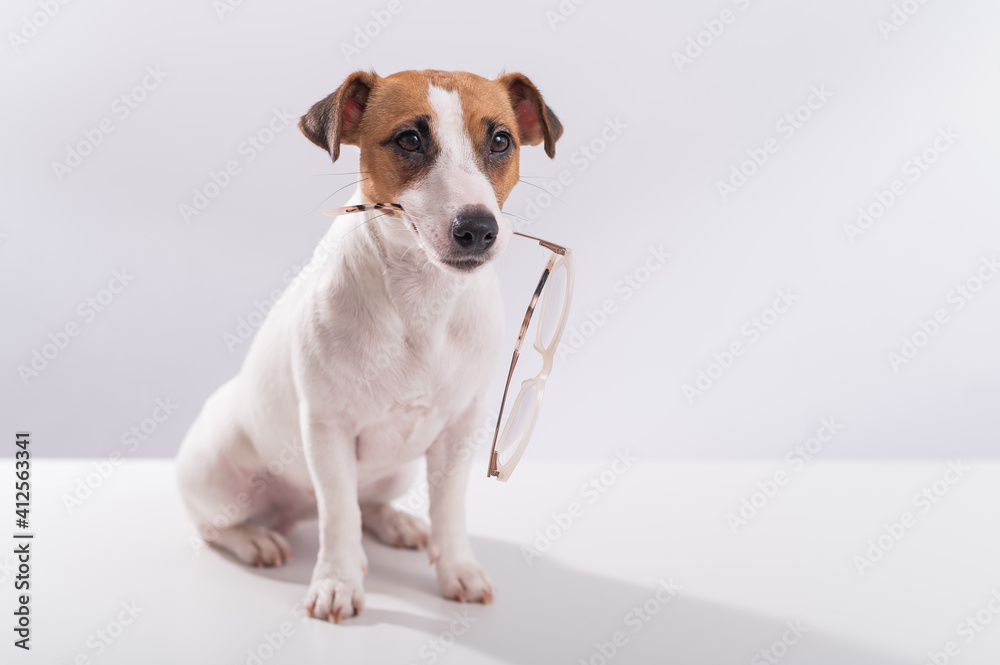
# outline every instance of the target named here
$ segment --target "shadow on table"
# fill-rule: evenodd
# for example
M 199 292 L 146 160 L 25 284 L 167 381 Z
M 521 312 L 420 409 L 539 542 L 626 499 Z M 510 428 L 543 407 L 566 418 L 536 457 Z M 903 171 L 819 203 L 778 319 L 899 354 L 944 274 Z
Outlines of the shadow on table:
M 471 616 L 463 633 L 454 637 L 462 646 L 513 664 L 556 663 L 675 663 L 679 665 L 717 665 L 733 663 L 768 663 L 764 658 L 753 662 L 752 657 L 790 633 L 785 621 L 793 617 L 770 617 L 688 596 L 682 588 L 672 599 L 665 591 L 657 595 L 657 580 L 651 580 L 648 587 L 576 570 L 542 556 L 528 566 L 518 544 L 483 538 L 473 538 L 473 550 L 498 587 L 497 600 L 490 606 L 459 604 L 441 599 L 433 568 L 428 566 L 426 553 L 391 549 L 365 537 L 370 572 L 365 579 L 367 592 L 391 595 L 420 606 L 438 618 L 371 607 L 345 625 L 370 626 L 390 624 L 426 634 L 431 639 L 463 626 L 457 616 Z M 772 654 L 784 665 L 901 665 L 905 662 L 812 628 L 785 651 L 779 645 Z M 318 547 L 314 522 L 298 526 L 289 537 L 296 551 L 293 562 L 280 569 L 253 569 L 255 574 L 302 585 L 304 594 Z M 433 648 L 423 656 L 415 652 L 411 662 L 426 662 Z M 620 633 L 617 646 L 613 645 L 614 633 Z M 450 642 L 448 634 L 438 646 Z M 449 653 L 440 654 L 447 662 Z

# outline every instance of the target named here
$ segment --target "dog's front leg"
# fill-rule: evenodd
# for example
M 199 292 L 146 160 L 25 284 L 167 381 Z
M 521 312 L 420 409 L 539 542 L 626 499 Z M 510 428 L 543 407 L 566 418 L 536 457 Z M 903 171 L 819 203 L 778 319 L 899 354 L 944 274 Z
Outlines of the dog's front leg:
M 306 599 L 306 606 L 311 616 L 339 623 L 341 618 L 358 614 L 363 607 L 364 595 L 362 578 L 367 569 L 367 560 L 361 544 L 362 530 L 361 513 L 358 500 L 356 445 L 352 437 L 335 423 L 323 420 L 303 409 L 302 420 L 303 445 L 317 502 L 319 533 L 319 552 Z
M 468 412 L 446 428 L 426 453 L 430 504 L 431 534 L 429 551 L 432 563 L 436 563 L 437 576 L 444 596 L 453 600 L 492 603 L 494 591 L 492 583 L 476 560 L 467 536 L 465 518 L 465 496 L 469 473 L 469 464 L 473 445 L 472 438 L 474 418 L 479 409 L 471 408 Z

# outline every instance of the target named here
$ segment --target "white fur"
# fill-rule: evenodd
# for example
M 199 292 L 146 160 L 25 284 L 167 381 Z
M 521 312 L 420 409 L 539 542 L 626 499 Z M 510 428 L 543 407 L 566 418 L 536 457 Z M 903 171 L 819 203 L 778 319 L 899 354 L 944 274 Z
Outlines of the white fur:
M 302 516 L 318 513 L 320 549 L 307 599 L 313 616 L 338 620 L 359 611 L 363 602 L 362 576 L 368 564 L 361 544 L 362 524 L 385 541 L 412 546 L 428 545 L 445 596 L 490 602 L 493 586 L 474 559 L 465 531 L 464 498 L 469 456 L 459 451 L 483 414 L 486 387 L 501 353 L 501 300 L 492 266 L 461 274 L 443 269 L 436 258 L 449 236 L 454 209 L 469 204 L 485 204 L 502 220 L 490 183 L 475 167 L 456 94 L 430 88 L 436 135 L 444 142 L 441 160 L 421 186 L 400 196 L 406 221 L 373 213 L 336 220 L 317 251 L 318 266 L 271 311 L 255 337 L 241 371 L 209 398 L 182 444 L 177 463 L 184 501 L 206 540 L 251 564 L 278 565 L 292 554 L 281 533 Z M 426 455 L 430 485 L 431 529 L 391 508 L 388 502 L 408 489 L 415 460 Z M 364 201 L 359 190 L 349 203 Z

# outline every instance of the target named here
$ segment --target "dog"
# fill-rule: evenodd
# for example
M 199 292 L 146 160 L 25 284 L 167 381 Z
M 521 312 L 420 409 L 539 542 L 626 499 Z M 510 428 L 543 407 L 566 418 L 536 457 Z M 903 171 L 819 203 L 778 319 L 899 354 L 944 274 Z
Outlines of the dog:
M 520 146 L 542 145 L 551 159 L 563 127 L 534 84 L 521 73 L 506 73 L 491 81 L 468 72 L 406 71 L 386 77 L 363 71 L 352 73 L 337 90 L 311 107 L 298 124 L 304 136 L 338 160 L 342 143 L 360 148 L 361 181 L 350 203 L 394 202 L 402 207 L 335 220 L 315 256 L 326 257 L 266 314 L 238 374 L 209 397 L 182 442 L 176 465 L 182 498 L 204 541 L 250 565 L 279 566 L 293 555 L 284 533 L 299 520 L 318 516 L 319 550 L 305 602 L 310 616 L 337 622 L 362 611 L 367 560 L 362 545 L 363 528 L 387 545 L 427 549 L 444 597 L 460 601 L 491 603 L 494 586 L 475 558 L 466 533 L 464 502 L 469 456 L 462 448 L 485 413 L 486 389 L 502 353 L 502 301 L 491 261 L 502 251 L 513 229 L 500 210 L 518 179 Z M 427 462 L 430 526 L 389 503 L 411 487 L 422 455 Z

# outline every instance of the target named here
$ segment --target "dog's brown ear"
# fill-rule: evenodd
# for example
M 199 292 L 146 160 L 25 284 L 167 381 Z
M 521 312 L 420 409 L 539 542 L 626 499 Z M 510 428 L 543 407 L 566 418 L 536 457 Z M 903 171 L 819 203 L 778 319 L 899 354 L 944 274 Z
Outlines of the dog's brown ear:
M 528 145 L 537 145 L 544 142 L 545 153 L 552 159 L 555 154 L 555 143 L 563 133 L 562 125 L 552 110 L 547 106 L 535 85 L 525 75 L 515 72 L 500 76 L 497 81 L 506 88 L 518 121 L 518 131 L 521 142 Z
M 378 77 L 374 72 L 359 71 L 350 75 L 336 91 L 314 105 L 300 120 L 299 128 L 308 139 L 331 154 L 333 161 L 338 160 L 341 143 L 357 145 L 359 127 L 370 92 L 377 83 Z

